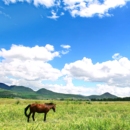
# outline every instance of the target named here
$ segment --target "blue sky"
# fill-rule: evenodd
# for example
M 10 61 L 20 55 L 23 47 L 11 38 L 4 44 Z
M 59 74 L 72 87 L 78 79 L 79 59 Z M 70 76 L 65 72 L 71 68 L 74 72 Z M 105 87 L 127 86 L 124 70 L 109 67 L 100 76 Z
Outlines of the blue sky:
M 15 84 L 16 85 L 23 85 L 32 88 L 33 90 L 37 90 L 41 88 L 46 88 L 55 92 L 79 94 L 83 95 L 100 94 L 107 92 L 123 97 L 126 96 L 130 96 L 130 35 L 130 1 L 128 0 L 103 0 L 29 0 L 2 0 L 0 3 L 0 77 L 1 77 L 0 81 L 9 85 Z

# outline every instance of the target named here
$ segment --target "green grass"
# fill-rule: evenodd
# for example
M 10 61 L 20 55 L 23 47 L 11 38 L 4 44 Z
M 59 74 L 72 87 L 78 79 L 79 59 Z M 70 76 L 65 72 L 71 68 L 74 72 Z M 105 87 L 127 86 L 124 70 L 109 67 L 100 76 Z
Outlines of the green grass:
M 89 103 L 85 101 L 58 101 L 54 100 L 53 102 L 57 104 L 55 114 L 52 110 L 48 113 L 46 122 L 43 122 L 43 114 L 36 114 L 35 116 L 36 122 L 32 121 L 32 118 L 30 118 L 30 122 L 28 123 L 27 124 L 27 119 L 24 114 L 24 109 L 28 104 L 36 102 L 42 103 L 49 102 L 51 101 L 47 100 L 34 100 L 14 99 L 0 99 L 0 130 L 130 130 L 130 103 L 128 102 L 93 102 Z

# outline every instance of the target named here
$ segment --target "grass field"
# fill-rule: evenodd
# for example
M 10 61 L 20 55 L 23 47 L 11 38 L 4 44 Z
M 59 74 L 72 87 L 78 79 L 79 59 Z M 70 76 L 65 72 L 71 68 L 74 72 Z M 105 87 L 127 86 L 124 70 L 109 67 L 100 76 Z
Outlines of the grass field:
M 40 103 L 51 102 L 48 100 L 34 100 L 14 99 L 0 99 L 0 130 L 130 130 L 130 102 L 97 102 L 77 101 L 59 101 L 53 100 L 53 102 L 57 104 L 55 114 L 51 109 L 47 116 L 47 121 L 43 123 L 43 114 L 36 114 L 35 117 L 35 123 L 30 117 L 30 121 L 31 122 L 27 123 L 27 119 L 24 114 L 24 109 L 28 104 L 36 102 Z

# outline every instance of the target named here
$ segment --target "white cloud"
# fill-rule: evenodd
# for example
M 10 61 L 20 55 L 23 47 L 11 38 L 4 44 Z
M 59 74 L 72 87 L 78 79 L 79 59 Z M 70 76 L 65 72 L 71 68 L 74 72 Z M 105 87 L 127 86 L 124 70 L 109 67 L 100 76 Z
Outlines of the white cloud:
M 113 59 L 118 60 L 123 57 L 118 53 L 115 53 L 112 57 Z
M 33 47 L 27 47 L 20 45 L 12 45 L 11 49 L 9 50 L 3 49 L 5 48 L 1 49 L 0 54 L 0 56 L 6 59 L 13 59 L 28 60 L 38 60 L 47 61 L 51 60 L 56 57 L 59 57 L 60 56 L 59 52 L 55 51 L 54 52 L 54 47 L 51 45 L 47 44 L 44 48 L 43 46 L 41 47 L 37 46 Z
M 54 67 L 48 62 L 56 57 L 60 57 L 60 53 L 56 51 L 55 50 L 53 45 L 47 44 L 47 45 L 40 47 L 41 46 L 27 47 L 20 45 L 12 45 L 12 46 L 9 50 L 3 49 L 0 50 L 0 59 L 1 57 L 0 66 L 0 82 L 6 83 L 10 85 L 14 84 L 17 85 L 23 85 L 27 87 L 29 87 L 35 90 L 37 90 L 43 87 L 56 92 L 64 93 L 79 94 L 83 95 L 102 94 L 106 92 L 109 92 L 118 96 L 124 97 L 125 96 L 130 96 L 130 61 L 127 57 L 122 57 L 107 61 L 100 63 L 93 64 L 91 59 L 89 59 L 85 57 L 81 60 L 78 60 L 69 64 L 65 64 L 64 69 L 60 70 Z M 79 80 L 83 81 L 87 84 L 88 82 L 95 83 L 95 87 L 90 85 L 89 87 L 82 85 L 77 86 L 73 80 Z M 46 84 L 42 82 L 45 81 L 53 81 L 57 83 L 48 83 Z M 121 54 L 117 53 L 113 55 L 114 58 L 120 56 L 120 55 Z M 70 46 L 68 45 L 61 46 L 64 48 L 70 48 Z M 60 83 L 59 85 L 58 81 L 60 77 Z
M 16 3 L 16 0 L 3 0 L 5 3 L 6 4 L 12 3 Z
M 64 15 L 64 12 L 61 12 L 59 16 L 57 15 L 57 11 L 52 10 L 51 12 L 51 16 L 47 16 L 48 18 L 53 19 L 55 20 L 59 18 L 59 17 Z
M 47 50 L 51 52 L 54 51 L 54 47 L 52 45 L 48 44 L 44 47 L 47 49 Z
M 87 82 L 100 82 L 105 83 L 112 86 L 121 87 L 130 87 L 130 80 L 129 82 L 130 76 L 130 61 L 125 57 L 123 57 L 118 60 L 107 61 L 105 62 L 93 64 L 91 60 L 92 59 L 85 58 L 85 57 L 81 60 L 75 61 L 74 63 L 66 64 L 65 65 L 62 71 L 64 75 L 67 75 L 73 78 L 79 79 L 83 80 Z
M 26 2 L 31 3 L 32 1 L 34 5 L 37 6 L 42 5 L 48 7 L 46 8 L 54 6 L 55 0 L 3 0 L 5 4 L 7 4 L 19 2 Z
M 6 5 L 7 3 L 7 5 L 11 3 L 22 2 L 28 2 L 29 3 L 33 0 L 3 0 Z
M 67 49 L 71 48 L 71 46 L 69 45 L 61 45 L 62 48 Z
M 0 57 L 2 57 L 3 58 L 1 62 L 0 63 L 0 75 L 3 77 L 7 77 L 6 79 L 7 81 L 7 78 L 15 80 L 17 79 L 18 80 L 22 79 L 30 81 L 41 80 L 54 80 L 58 79 L 61 75 L 61 74 L 60 70 L 57 69 L 52 67 L 48 62 L 56 57 L 60 57 L 59 52 L 54 51 L 54 47 L 51 45 L 47 44 L 45 47 L 41 47 L 37 46 L 30 48 L 32 47 L 27 47 L 20 45 L 12 45 L 11 49 L 9 50 L 1 49 L 0 53 Z
M 41 5 L 45 5 L 43 6 L 49 7 L 54 6 L 55 0 L 34 0 L 34 5 L 36 6 Z
M 60 16 L 63 16 L 64 14 L 64 12 L 61 12 Z
M 69 50 L 62 50 L 61 52 L 63 55 L 69 53 Z
M 52 16 L 48 16 L 48 18 L 56 20 L 56 19 L 60 17 L 58 15 L 57 17 L 56 11 L 55 13 L 53 9 L 51 12 Z
M 67 93 L 76 94 L 87 95 L 87 96 L 95 94 L 98 95 L 102 94 L 106 92 L 110 92 L 110 93 L 121 97 L 125 97 L 130 96 L 130 80 L 129 82 L 130 76 L 130 60 L 127 59 L 129 58 L 124 57 L 119 58 L 121 59 L 116 59 L 109 61 L 107 61 L 100 63 L 93 64 L 91 59 L 85 57 L 81 60 L 79 60 L 69 64 L 65 64 L 64 69 L 63 67 L 62 72 L 65 77 L 64 76 L 65 85 L 51 84 L 47 87 L 51 90 L 57 92 Z M 89 87 L 83 86 L 77 86 L 77 85 L 73 83 L 73 79 L 78 80 L 82 80 L 86 82 L 86 84 L 90 82 L 93 83 L 95 83 L 95 86 L 91 86 L 91 84 Z M 117 55 L 117 54 L 118 53 L 114 54 Z
M 31 2 L 36 6 L 37 6 L 41 5 L 46 7 L 47 8 L 55 7 L 57 10 L 58 12 L 60 8 L 64 8 L 63 9 L 59 16 L 57 16 L 57 13 L 53 10 L 51 11 L 52 15 L 47 18 L 56 19 L 60 17 L 60 16 L 64 15 L 64 14 L 63 10 L 65 11 L 69 11 L 72 16 L 73 17 L 77 16 L 84 17 L 92 17 L 96 15 L 100 17 L 107 16 L 113 16 L 113 14 L 110 14 L 109 11 L 118 7 L 120 7 L 125 6 L 127 2 L 130 2 L 129 0 L 103 0 L 101 3 L 100 0 L 62 0 L 64 1 L 60 0 L 3 0 L 5 4 L 7 4 L 19 2 L 26 2 L 31 3 Z
M 125 5 L 127 1 L 123 0 L 104 0 L 102 3 L 98 0 L 74 0 L 72 1 L 68 0 L 64 0 L 64 2 L 66 5 L 65 9 L 70 11 L 70 12 L 73 17 L 77 16 L 86 17 L 92 17 L 93 15 L 97 15 L 101 17 L 104 16 L 110 16 L 109 11 L 111 9 L 113 9 L 117 7 L 121 7 Z
M 61 46 L 64 50 L 61 51 L 62 54 L 65 54 L 69 53 L 71 46 L 69 45 L 61 45 Z

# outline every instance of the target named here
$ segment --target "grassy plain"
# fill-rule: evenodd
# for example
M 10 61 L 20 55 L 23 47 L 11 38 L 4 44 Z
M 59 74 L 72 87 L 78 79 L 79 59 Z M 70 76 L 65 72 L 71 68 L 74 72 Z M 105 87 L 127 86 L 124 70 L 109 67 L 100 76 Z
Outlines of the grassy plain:
M 30 122 L 28 124 L 26 118 L 24 114 L 24 109 L 28 104 L 36 102 L 40 103 L 51 102 L 48 100 L 35 100 L 15 99 L 2 99 L 1 97 L 0 102 L 0 130 L 130 130 L 130 102 L 98 102 L 78 101 L 59 101 L 53 100 L 53 102 L 57 104 L 55 114 L 52 110 L 48 113 L 46 122 L 43 122 L 43 114 L 36 114 L 35 116 L 36 122 L 32 121 L 32 118 L 30 118 Z

